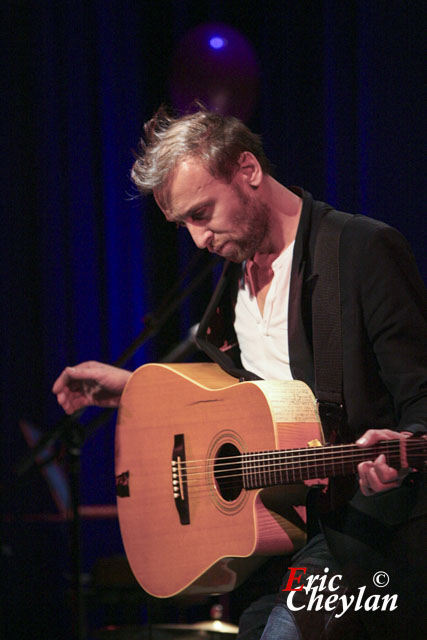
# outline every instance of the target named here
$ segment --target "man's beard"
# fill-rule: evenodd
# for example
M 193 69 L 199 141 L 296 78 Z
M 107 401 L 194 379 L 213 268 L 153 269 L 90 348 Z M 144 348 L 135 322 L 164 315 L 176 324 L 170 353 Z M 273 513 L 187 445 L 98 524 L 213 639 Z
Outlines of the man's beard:
M 261 249 L 265 250 L 264 244 L 269 232 L 270 214 L 270 207 L 265 203 L 257 200 L 246 195 L 238 184 L 232 184 L 232 187 L 238 197 L 241 204 L 241 210 L 232 218 L 233 226 L 241 230 L 241 234 L 239 238 L 231 239 L 232 245 L 230 253 L 223 256 L 233 262 L 241 262 L 247 259 L 252 258 L 255 253 Z

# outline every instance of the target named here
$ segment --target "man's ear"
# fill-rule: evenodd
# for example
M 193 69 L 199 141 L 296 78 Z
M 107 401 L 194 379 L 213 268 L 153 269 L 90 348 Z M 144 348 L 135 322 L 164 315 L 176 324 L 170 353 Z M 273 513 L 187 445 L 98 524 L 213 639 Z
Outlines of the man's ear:
M 261 183 L 263 176 L 262 169 L 258 160 L 250 151 L 244 151 L 240 156 L 238 160 L 239 167 L 238 172 L 241 178 L 245 183 L 253 188 L 257 188 Z

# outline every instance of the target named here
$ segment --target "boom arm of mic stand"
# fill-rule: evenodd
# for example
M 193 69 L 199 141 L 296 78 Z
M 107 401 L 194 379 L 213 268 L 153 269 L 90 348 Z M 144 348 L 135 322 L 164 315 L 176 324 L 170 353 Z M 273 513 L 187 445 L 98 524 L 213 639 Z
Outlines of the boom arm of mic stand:
M 172 291 L 167 296 L 157 312 L 149 315 L 145 327 L 113 364 L 118 367 L 123 367 L 139 348 L 150 338 L 157 334 L 172 314 L 202 283 L 212 271 L 213 267 L 219 262 L 221 258 L 216 258 L 207 264 L 177 296 L 173 297 L 173 293 L 178 289 L 179 283 L 173 287 Z M 67 434 L 70 429 L 81 428 L 80 419 L 85 412 L 86 407 L 64 417 L 59 421 L 54 429 L 42 437 L 37 445 L 32 449 L 30 453 L 17 467 L 16 471 L 18 477 L 23 476 L 37 463 L 37 459 L 46 448 L 63 438 L 67 439 Z M 109 420 L 115 409 L 105 409 L 85 425 L 85 440 L 101 426 Z M 42 468 L 43 462 L 38 465 Z

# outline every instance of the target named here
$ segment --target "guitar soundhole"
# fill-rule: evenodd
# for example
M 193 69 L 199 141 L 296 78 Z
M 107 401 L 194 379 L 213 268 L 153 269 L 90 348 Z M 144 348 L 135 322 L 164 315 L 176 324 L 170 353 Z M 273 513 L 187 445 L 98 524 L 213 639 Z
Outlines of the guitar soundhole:
M 236 499 L 242 491 L 243 487 L 241 460 L 241 455 L 236 446 L 230 443 L 226 443 L 221 446 L 217 452 L 216 461 L 214 465 L 214 475 L 217 487 L 222 497 L 227 501 L 232 501 Z

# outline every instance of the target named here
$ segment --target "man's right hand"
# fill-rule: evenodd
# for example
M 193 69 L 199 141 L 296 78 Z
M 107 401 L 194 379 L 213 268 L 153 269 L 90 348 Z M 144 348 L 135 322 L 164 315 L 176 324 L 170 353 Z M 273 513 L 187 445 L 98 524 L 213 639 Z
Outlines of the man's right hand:
M 66 367 L 54 383 L 52 390 L 57 397 L 58 402 L 67 414 L 71 414 L 84 407 L 92 405 L 103 407 L 115 407 L 119 405 L 121 395 L 131 372 L 117 367 L 94 361 L 87 361 L 72 367 Z

